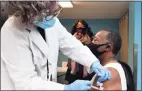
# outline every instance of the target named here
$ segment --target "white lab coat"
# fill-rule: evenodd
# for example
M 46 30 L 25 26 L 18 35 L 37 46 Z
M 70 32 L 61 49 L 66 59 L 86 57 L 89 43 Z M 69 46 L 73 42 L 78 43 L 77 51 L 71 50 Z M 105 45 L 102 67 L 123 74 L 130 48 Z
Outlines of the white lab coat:
M 30 26 L 30 27 L 20 23 L 20 18 L 17 18 L 13 16 L 6 21 L 1 30 L 1 67 L 2 65 L 1 74 L 1 89 L 4 90 L 10 89 L 11 90 L 16 90 L 14 89 L 21 90 L 62 90 L 64 89 L 64 85 L 57 83 L 56 84 L 57 78 L 57 63 L 59 50 L 64 54 L 70 58 L 88 67 L 90 67 L 90 66 L 93 62 L 98 60 L 91 52 L 88 48 L 88 47 L 84 46 L 64 28 L 58 19 L 56 17 L 56 22 L 54 26 L 50 28 L 46 29 L 46 38 L 47 44 L 44 40 L 40 34 L 36 29 L 35 27 Z M 49 69 L 49 73 L 53 75 L 53 80 L 52 82 L 48 80 L 47 79 L 47 58 L 48 60 Z M 32 31 L 28 31 L 25 29 L 28 29 Z

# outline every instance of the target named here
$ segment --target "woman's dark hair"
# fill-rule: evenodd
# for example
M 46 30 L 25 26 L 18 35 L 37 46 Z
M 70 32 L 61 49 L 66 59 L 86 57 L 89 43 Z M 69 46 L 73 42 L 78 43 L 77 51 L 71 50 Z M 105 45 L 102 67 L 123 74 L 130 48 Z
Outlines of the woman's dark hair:
M 84 28 L 82 32 L 83 35 L 88 34 L 90 38 L 91 37 L 92 39 L 93 35 L 93 31 L 92 33 L 91 29 L 87 23 L 88 22 L 86 22 L 83 20 L 77 20 L 74 24 L 72 28 L 71 34 L 73 35 L 77 30 L 76 27 L 79 22 L 83 24 L 84 26 Z
M 134 82 L 133 75 L 131 69 L 128 64 L 125 63 L 121 61 L 117 61 L 120 63 L 124 70 L 126 78 L 127 86 L 127 91 L 136 91 Z
M 10 1 L 6 2 L 6 7 L 7 11 L 6 9 L 8 15 L 20 16 L 22 18 L 22 22 L 26 23 L 30 22 L 31 23 L 36 19 L 41 20 L 41 21 L 46 17 L 50 15 L 52 15 L 54 7 L 55 7 L 56 3 L 56 1 Z

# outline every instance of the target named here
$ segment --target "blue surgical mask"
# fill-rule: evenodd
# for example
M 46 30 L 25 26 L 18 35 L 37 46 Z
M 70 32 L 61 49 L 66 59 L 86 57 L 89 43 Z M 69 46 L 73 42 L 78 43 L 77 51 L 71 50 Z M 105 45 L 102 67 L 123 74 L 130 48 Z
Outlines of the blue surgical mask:
M 55 17 L 50 20 L 47 20 L 52 17 L 50 16 L 49 16 L 41 22 L 37 22 L 36 25 L 41 28 L 45 30 L 48 28 L 49 28 L 53 27 L 56 22 L 56 17 Z

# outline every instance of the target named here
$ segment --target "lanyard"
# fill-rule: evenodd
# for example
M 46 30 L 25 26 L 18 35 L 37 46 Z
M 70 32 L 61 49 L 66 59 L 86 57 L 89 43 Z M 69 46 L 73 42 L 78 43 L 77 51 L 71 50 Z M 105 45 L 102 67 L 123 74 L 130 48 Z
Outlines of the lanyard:
M 45 34 L 45 30 L 39 27 L 37 27 L 38 32 L 39 32 L 45 41 L 46 42 Z M 51 78 L 50 79 L 51 82 L 52 80 L 52 73 L 49 77 L 49 69 L 48 62 L 48 58 L 47 61 L 47 79 Z

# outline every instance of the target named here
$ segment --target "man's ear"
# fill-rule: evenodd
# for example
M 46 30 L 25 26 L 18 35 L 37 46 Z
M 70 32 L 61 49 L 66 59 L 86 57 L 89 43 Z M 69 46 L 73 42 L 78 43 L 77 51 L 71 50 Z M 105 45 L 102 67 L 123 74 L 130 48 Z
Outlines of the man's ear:
M 106 47 L 105 51 L 111 51 L 112 50 L 112 46 L 113 45 L 110 44 L 106 45 Z

